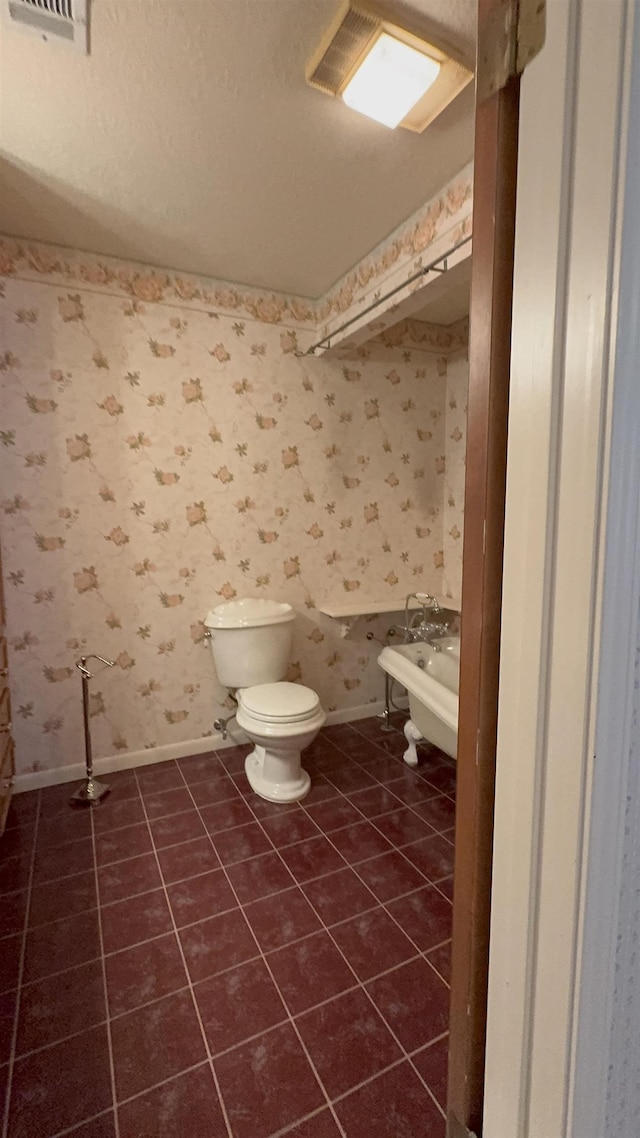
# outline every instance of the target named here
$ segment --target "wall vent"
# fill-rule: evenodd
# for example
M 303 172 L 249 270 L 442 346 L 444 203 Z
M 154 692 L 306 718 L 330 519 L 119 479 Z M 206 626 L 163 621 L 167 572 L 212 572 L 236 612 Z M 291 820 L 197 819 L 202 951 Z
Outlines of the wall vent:
M 378 33 L 380 21 L 367 13 L 347 5 L 340 13 L 329 34 L 325 39 L 320 50 L 311 61 L 307 69 L 307 80 L 309 84 L 333 95 L 339 94 L 345 84 L 345 76 L 351 74 L 355 65 L 362 57 Z
M 89 17 L 89 0 L 3 0 L 4 19 L 14 26 L 20 26 L 37 35 L 46 42 L 56 39 L 61 41 L 88 55 L 89 45 L 88 35 Z

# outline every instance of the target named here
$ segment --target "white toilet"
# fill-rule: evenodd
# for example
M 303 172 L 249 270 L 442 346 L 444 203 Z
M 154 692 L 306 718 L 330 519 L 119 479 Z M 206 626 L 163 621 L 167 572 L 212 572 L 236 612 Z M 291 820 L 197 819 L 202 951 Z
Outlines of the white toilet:
M 289 604 L 263 599 L 246 598 L 221 604 L 210 612 L 204 622 L 209 634 L 219 684 L 235 691 L 238 702 L 237 721 L 255 747 L 244 762 L 247 777 L 254 791 L 267 800 L 278 802 L 297 801 L 306 795 L 310 786 L 310 776 L 301 766 L 301 751 L 313 741 L 326 719 L 317 694 L 310 689 L 299 684 L 284 682 L 291 651 L 295 612 Z

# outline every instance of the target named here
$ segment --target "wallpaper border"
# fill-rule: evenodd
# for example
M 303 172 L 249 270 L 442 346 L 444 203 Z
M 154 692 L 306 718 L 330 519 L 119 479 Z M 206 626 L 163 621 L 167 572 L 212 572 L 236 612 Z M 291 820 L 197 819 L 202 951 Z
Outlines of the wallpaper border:
M 213 315 L 235 316 L 318 334 L 326 333 L 337 320 L 341 322 L 360 310 L 371 299 L 372 287 L 377 284 L 377 295 L 381 295 L 385 281 L 405 279 L 424 264 L 424 255 L 449 231 L 455 241 L 471 233 L 473 163 L 469 163 L 421 208 L 399 226 L 318 300 L 266 290 L 163 268 L 0 234 L 0 276 L 96 291 L 113 290 L 114 295 L 127 295 L 136 303 L 168 303 L 205 311 L 213 310 Z

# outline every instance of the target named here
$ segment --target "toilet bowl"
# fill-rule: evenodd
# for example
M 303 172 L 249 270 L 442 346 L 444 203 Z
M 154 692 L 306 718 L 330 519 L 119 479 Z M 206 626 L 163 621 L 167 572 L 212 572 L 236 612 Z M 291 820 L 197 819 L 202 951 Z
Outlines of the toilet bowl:
M 314 740 L 326 717 L 315 692 L 301 685 L 283 682 L 254 686 L 238 692 L 237 722 L 255 745 L 245 762 L 245 769 L 249 783 L 257 794 L 272 801 L 285 802 L 297 801 L 306 795 L 310 787 L 310 777 L 301 764 L 301 752 Z
M 296 802 L 308 793 L 311 779 L 302 766 L 301 753 L 315 738 L 326 717 L 316 693 L 305 686 L 284 681 L 292 645 L 292 629 L 295 613 L 290 605 L 266 599 L 246 598 L 219 605 L 208 614 L 205 623 L 209 636 L 219 682 L 234 692 L 238 701 L 237 722 L 255 747 L 244 762 L 247 778 L 253 790 L 267 800 L 277 802 Z

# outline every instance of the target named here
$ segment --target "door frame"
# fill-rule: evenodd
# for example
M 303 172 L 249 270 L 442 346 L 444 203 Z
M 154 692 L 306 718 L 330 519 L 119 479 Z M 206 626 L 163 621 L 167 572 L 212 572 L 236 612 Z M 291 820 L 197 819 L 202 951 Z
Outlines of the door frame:
M 571 1130 L 583 1138 L 601 1138 L 610 1128 L 612 1133 L 633 1132 L 639 1106 L 637 1093 L 625 1089 L 629 1073 L 628 1021 L 637 1022 L 638 999 L 634 929 L 635 891 L 640 871 L 639 819 L 640 783 L 638 768 L 637 682 L 640 597 L 640 407 L 638 396 L 640 356 L 637 315 L 640 305 L 640 123 L 640 18 L 628 33 L 630 91 L 623 133 L 628 139 L 624 182 L 618 311 L 614 368 L 601 639 L 594 765 L 582 912 L 580 982 L 575 1035 L 575 1065 L 570 1092 L 569 1114 Z
M 594 765 L 595 694 L 598 672 L 602 597 L 603 533 L 611 423 L 612 374 L 620 259 L 620 174 L 625 148 L 624 116 L 628 87 L 628 0 L 555 0 L 549 7 L 547 45 L 524 76 L 522 87 L 504 575 L 484 1118 L 483 1138 L 565 1138 L 574 1133 L 572 1110 L 584 922 L 585 884 Z
M 510 148 L 518 127 L 499 131 L 500 111 L 507 120 L 517 97 L 511 78 L 488 91 L 483 67 L 497 65 L 483 38 L 483 17 L 494 35 L 509 5 L 480 0 L 473 272 L 471 310 L 469 423 L 465 526 L 450 1066 L 447 1119 L 449 1138 L 483 1133 L 486 1138 L 560 1138 L 571 1133 L 571 1090 L 574 1077 L 581 935 L 583 930 L 585 853 L 593 771 L 594 715 L 602 592 L 602 519 L 610 433 L 611 369 L 620 251 L 620 174 L 630 52 L 624 37 L 633 0 L 553 0 L 545 49 L 524 76 L 518 164 L 512 354 L 504 353 L 511 328 L 509 243 L 513 222 L 508 187 L 515 178 L 515 160 Z
M 448 1138 L 462 1138 L 481 1131 L 483 1097 L 495 774 L 509 387 L 512 287 L 514 252 L 520 77 L 514 73 L 495 77 L 496 13 L 503 6 L 492 0 L 479 0 L 476 92 L 472 275 L 471 286 L 462 594 L 461 653 L 457 769 L 457 789 L 447 1121 Z

